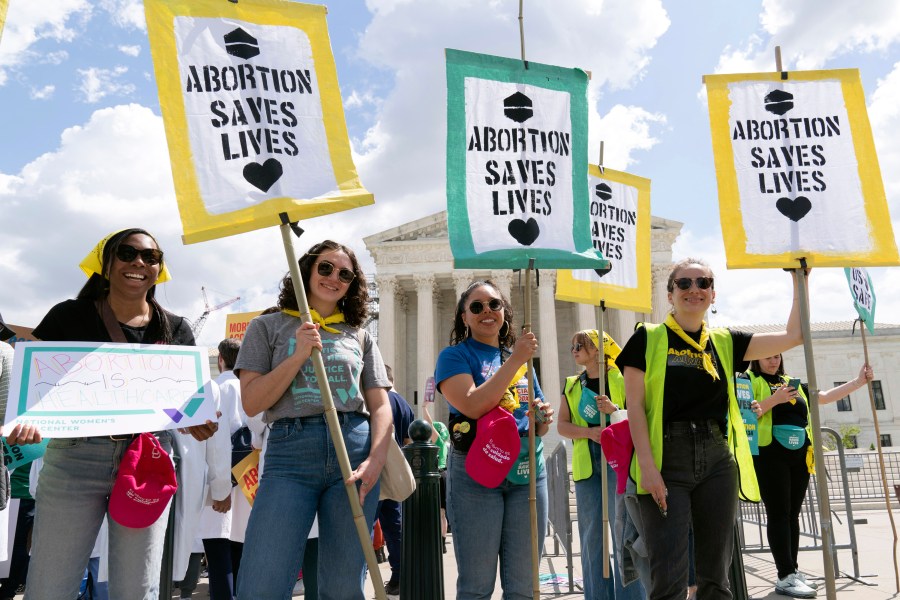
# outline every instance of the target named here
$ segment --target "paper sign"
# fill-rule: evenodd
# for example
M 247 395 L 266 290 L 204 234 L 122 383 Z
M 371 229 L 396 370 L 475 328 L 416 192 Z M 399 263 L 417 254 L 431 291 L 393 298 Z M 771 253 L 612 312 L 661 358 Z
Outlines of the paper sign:
M 252 507 L 258 489 L 259 481 L 259 462 L 261 450 L 257 449 L 253 449 L 248 455 L 232 468 L 232 473 L 237 481 L 240 488 Z
M 215 406 L 210 385 L 208 351 L 205 347 L 74 342 L 30 342 L 16 346 L 5 422 L 2 432 L 7 433 L 18 423 L 34 424 L 49 438 L 64 438 L 122 434 L 164 430 L 202 424 L 207 420 L 216 421 Z
M 650 180 L 626 173 L 590 165 L 588 178 L 590 227 L 593 245 L 610 263 L 610 270 L 558 270 L 556 298 L 565 301 L 599 305 L 601 300 L 609 307 L 651 313 L 651 233 Z
M 870 333 L 874 333 L 874 317 L 876 301 L 874 290 L 871 279 L 866 269 L 862 268 L 846 268 L 844 269 L 853 298 L 855 307 L 861 319 L 865 324 Z
M 260 315 L 262 311 L 252 311 L 254 312 L 233 313 L 226 315 L 226 328 L 225 337 L 243 340 L 247 327 L 252 319 Z
M 429 376 L 426 381 L 424 396 L 424 403 L 433 403 L 435 400 L 435 381 L 433 376 Z
M 449 238 L 456 267 L 525 268 L 533 257 L 536 268 L 606 268 L 601 253 L 592 249 L 589 231 L 586 180 L 587 122 L 587 75 L 579 69 L 569 69 L 529 62 L 527 70 L 522 61 L 447 49 L 448 115 L 447 152 L 447 193 Z
M 740 409 L 752 455 L 758 455 L 758 419 L 756 413 L 750 408 L 753 401 L 752 383 L 749 379 L 739 377 L 735 379 L 735 393 Z
M 185 243 L 199 242 L 280 224 L 279 214 L 285 211 L 293 222 L 373 203 L 373 196 L 362 187 L 353 162 L 323 6 L 276 0 L 145 0 L 146 19 Z
M 805 257 L 810 267 L 884 265 L 900 265 L 858 69 L 791 72 L 783 80 L 780 73 L 766 73 L 705 76 L 719 195 L 721 222 L 729 268 L 799 267 L 798 258 Z
M 47 446 L 49 442 L 49 438 L 43 438 L 41 442 L 36 444 L 16 445 L 10 445 L 4 440 L 2 441 L 3 455 L 3 459 L 7 469 L 11 471 L 16 468 L 29 463 L 38 458 L 44 455 Z

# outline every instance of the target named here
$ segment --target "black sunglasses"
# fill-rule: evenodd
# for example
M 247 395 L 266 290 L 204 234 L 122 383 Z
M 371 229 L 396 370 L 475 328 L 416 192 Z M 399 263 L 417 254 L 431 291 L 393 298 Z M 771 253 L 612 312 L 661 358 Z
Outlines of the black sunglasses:
M 328 277 L 333 273 L 336 268 L 334 264 L 328 261 L 322 260 L 317 265 L 317 273 L 323 277 Z M 356 275 L 352 270 L 345 268 L 340 268 L 338 271 L 338 279 L 345 284 L 350 284 L 355 279 Z
M 689 278 L 678 278 L 673 280 L 673 284 L 681 290 L 685 291 L 689 290 L 695 281 L 698 289 L 705 290 L 712 287 L 714 279 L 711 277 L 703 277 L 703 276 L 695 279 Z
M 484 309 L 486 305 L 482 302 L 477 300 L 469 303 L 469 310 L 472 314 L 477 315 L 481 313 Z M 502 301 L 496 298 L 493 298 L 486 304 L 490 311 L 496 312 L 502 309 L 503 305 Z
M 575 342 L 577 343 L 573 343 L 570 349 L 571 352 L 577 352 L 581 350 L 585 345 L 581 343 Z
M 163 258 L 163 251 L 151 248 L 139 250 L 132 246 L 127 244 L 120 244 L 116 250 L 116 256 L 120 261 L 127 262 L 131 262 L 139 255 L 144 263 L 148 265 L 156 265 L 161 263 Z

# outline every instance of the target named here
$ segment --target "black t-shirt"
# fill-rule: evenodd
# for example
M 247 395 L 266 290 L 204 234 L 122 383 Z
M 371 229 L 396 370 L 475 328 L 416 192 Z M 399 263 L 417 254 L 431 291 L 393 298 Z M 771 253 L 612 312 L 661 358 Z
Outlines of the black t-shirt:
M 665 423 L 680 421 L 716 419 L 724 429 L 727 412 L 728 393 L 725 367 L 729 368 L 732 373 L 744 371 L 749 364 L 743 358 L 753 334 L 729 329 L 733 342 L 734 364 L 723 366 L 710 340 L 705 350 L 712 353 L 713 363 L 719 374 L 719 380 L 715 380 L 704 370 L 701 354 L 666 327 L 669 349 L 664 387 L 663 419 Z M 646 372 L 647 331 L 642 327 L 635 331 L 615 361 L 624 374 L 625 367 L 632 367 Z M 700 331 L 685 333 L 698 343 L 700 338 Z
M 791 425 L 805 428 L 807 425 L 808 410 L 807 403 L 802 396 L 797 395 L 795 404 L 789 402 L 776 405 L 772 409 L 772 425 Z M 781 376 L 762 373 L 758 375 L 763 378 L 769 385 L 772 394 L 774 394 L 778 389 L 787 385 Z M 808 386 L 802 384 L 803 392 L 808 396 Z
M 67 341 L 112 342 L 94 302 L 86 299 L 75 299 L 63 301 L 52 308 L 33 331 L 34 336 L 43 341 Z M 153 344 L 162 343 L 159 318 L 155 313 L 149 324 L 141 328 L 121 326 L 127 341 L 131 343 Z M 195 345 L 194 336 L 186 320 L 182 317 L 163 311 L 169 322 L 172 333 L 171 345 Z

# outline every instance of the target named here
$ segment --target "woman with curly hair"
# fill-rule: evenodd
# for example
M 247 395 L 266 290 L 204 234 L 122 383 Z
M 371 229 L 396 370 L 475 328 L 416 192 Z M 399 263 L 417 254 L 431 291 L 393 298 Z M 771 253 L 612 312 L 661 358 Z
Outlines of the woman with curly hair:
M 313 322 L 302 323 L 290 275 L 282 279 L 277 312 L 255 318 L 248 327 L 234 370 L 241 380 L 242 404 L 249 417 L 262 413 L 269 429 L 264 469 L 248 525 L 237 593 L 241 600 L 288 599 L 301 566 L 309 531 L 317 515 L 319 527 L 319 560 L 318 583 L 321 597 L 362 600 L 365 562 L 331 436 L 325 420 L 321 394 L 311 358 L 313 349 L 320 350 L 353 473 L 346 483 L 358 483 L 360 503 L 371 531 L 379 494 L 379 477 L 385 462 L 392 421 L 387 391 L 391 388 L 379 350 L 362 328 L 367 314 L 367 288 L 365 278 L 352 249 L 329 240 L 313 245 L 298 261 Z

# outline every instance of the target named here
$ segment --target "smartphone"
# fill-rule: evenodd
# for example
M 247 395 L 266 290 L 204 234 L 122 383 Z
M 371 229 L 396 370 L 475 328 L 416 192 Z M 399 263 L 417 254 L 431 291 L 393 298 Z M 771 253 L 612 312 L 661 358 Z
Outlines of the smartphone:
M 788 383 L 788 385 L 798 391 L 798 393 L 801 388 L 801 380 L 798 378 L 791 378 Z

